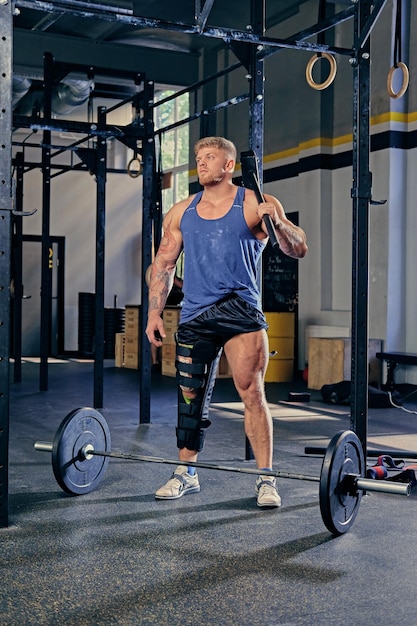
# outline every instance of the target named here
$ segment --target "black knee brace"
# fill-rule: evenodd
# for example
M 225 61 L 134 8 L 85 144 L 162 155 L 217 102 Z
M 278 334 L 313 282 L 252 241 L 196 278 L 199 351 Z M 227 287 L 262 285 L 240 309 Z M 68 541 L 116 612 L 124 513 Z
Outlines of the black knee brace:
M 208 410 L 215 381 L 216 372 L 222 349 L 208 341 L 199 340 L 193 345 L 177 344 L 177 358 L 176 363 L 178 387 L 178 425 L 176 431 L 178 449 L 186 448 L 190 450 L 199 452 L 203 449 L 205 434 L 205 429 L 209 427 L 211 423 L 208 417 Z M 186 402 L 180 387 L 188 387 L 197 393 L 195 398 Z M 179 361 L 179 356 L 191 358 L 193 362 L 185 363 Z

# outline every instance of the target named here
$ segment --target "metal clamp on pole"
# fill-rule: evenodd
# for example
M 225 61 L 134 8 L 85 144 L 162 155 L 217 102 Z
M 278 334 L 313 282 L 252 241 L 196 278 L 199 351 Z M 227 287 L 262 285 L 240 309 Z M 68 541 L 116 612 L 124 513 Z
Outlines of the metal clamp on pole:
M 37 209 L 33 209 L 32 211 L 22 211 L 12 210 L 12 214 L 18 217 L 23 217 L 30 216 L 34 215 L 37 211 Z

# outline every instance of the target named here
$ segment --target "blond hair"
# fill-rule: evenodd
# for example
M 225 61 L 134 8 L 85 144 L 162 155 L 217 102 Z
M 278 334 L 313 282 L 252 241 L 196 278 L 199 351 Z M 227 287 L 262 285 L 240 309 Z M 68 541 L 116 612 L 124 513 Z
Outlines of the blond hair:
M 195 156 L 203 148 L 212 146 L 218 149 L 222 150 L 226 153 L 228 157 L 236 162 L 237 155 L 237 151 L 235 145 L 230 141 L 222 137 L 217 137 L 213 136 L 211 137 L 206 137 L 202 138 L 195 143 L 194 150 Z

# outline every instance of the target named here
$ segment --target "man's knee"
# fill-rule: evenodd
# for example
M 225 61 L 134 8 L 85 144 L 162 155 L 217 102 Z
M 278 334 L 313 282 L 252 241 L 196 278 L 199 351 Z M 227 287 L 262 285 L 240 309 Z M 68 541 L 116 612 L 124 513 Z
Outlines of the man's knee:
M 185 399 L 194 399 L 196 396 L 196 390 L 190 387 L 186 387 L 182 385 L 180 385 L 180 388 Z
M 208 418 L 208 405 L 210 401 L 217 365 L 217 357 L 219 350 L 211 342 L 199 340 L 193 345 L 177 343 L 177 379 L 179 384 L 178 397 L 178 423 L 176 431 L 178 448 L 185 448 L 199 452 L 203 449 L 205 434 L 205 430 L 212 424 Z

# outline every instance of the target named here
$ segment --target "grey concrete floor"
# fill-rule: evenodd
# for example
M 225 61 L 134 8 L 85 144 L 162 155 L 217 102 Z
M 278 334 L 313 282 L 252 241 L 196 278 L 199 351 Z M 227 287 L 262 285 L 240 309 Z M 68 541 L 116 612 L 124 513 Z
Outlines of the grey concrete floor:
M 10 527 L 0 531 L 1 558 L 0 623 L 5 626 L 106 625 L 278 626 L 309 624 L 330 625 L 391 623 L 397 626 L 417 624 L 417 603 L 414 580 L 416 565 L 417 508 L 415 492 L 409 497 L 373 493 L 363 497 L 356 520 L 347 534 L 334 538 L 324 526 L 319 507 L 318 483 L 279 479 L 279 488 L 283 502 L 280 510 L 259 510 L 254 497 L 255 476 L 199 469 L 201 492 L 168 502 L 155 501 L 153 492 L 170 476 L 173 466 L 111 459 L 99 488 L 83 496 L 68 496 L 58 486 L 52 472 L 50 454 L 33 450 L 35 440 L 51 440 L 63 417 L 74 408 L 92 404 L 92 364 L 71 362 L 50 364 L 50 391 L 38 392 L 38 364 L 24 363 L 22 383 L 11 385 L 10 488 Z M 152 425 L 138 426 L 137 371 L 115 369 L 110 361 L 105 368 L 105 408 L 101 410 L 111 429 L 113 450 L 175 459 L 176 390 L 173 379 L 157 376 L 152 389 Z M 309 404 L 286 403 L 288 390 L 304 388 L 299 384 L 267 384 L 267 393 L 274 420 L 275 470 L 320 475 L 322 457 L 305 455 L 305 446 L 325 445 L 336 432 L 350 428 L 349 408 L 323 404 L 319 391 L 312 391 Z M 212 422 L 200 460 L 254 468 L 254 461 L 245 461 L 242 407 L 230 381 L 219 379 L 212 399 Z M 417 450 L 416 414 L 394 409 L 369 409 L 369 446 L 403 450 Z M 407 400 L 408 408 L 417 409 L 417 393 Z

